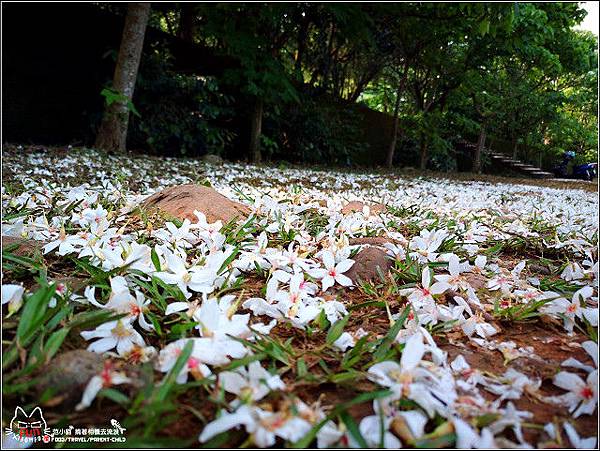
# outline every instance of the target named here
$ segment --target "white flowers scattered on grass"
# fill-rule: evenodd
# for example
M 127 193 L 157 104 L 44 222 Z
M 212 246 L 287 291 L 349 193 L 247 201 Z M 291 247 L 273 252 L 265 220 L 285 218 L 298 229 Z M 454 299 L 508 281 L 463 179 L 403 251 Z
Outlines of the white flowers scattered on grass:
M 404 397 L 418 403 L 432 418 L 436 412 L 445 412 L 446 405 L 442 399 L 447 400 L 453 397 L 452 391 L 445 393 L 440 400 L 439 396 L 443 390 L 444 380 L 439 380 L 429 363 L 422 364 L 422 360 L 426 352 L 432 351 L 432 347 L 423 343 L 423 336 L 417 332 L 406 341 L 400 362 L 388 361 L 378 363 L 369 368 L 368 373 L 369 379 L 385 387 L 390 387 L 398 398 Z
M 273 375 L 264 369 L 259 362 L 255 361 L 249 364 L 247 369 L 242 367 L 232 371 L 224 371 L 219 374 L 219 382 L 225 391 L 237 395 L 239 400 L 246 403 L 253 402 L 260 400 L 273 390 L 282 390 L 286 387 L 278 375 Z
M 221 416 L 206 425 L 199 436 L 199 441 L 203 443 L 209 440 L 216 435 L 239 426 L 244 426 L 247 433 L 251 435 L 252 440 L 255 445 L 262 448 L 273 446 L 278 438 L 292 442 L 296 442 L 307 434 L 312 427 L 311 423 L 301 416 L 309 409 L 305 404 L 298 400 L 293 404 L 287 405 L 281 410 L 272 412 L 253 405 L 243 404 L 232 413 L 222 412 Z
M 427 230 L 425 229 L 420 232 L 419 236 L 416 236 L 410 241 L 409 248 L 412 252 L 409 254 L 411 258 L 415 259 L 421 263 L 426 263 L 435 261 L 438 255 L 437 251 L 448 235 L 447 231 L 445 229 L 435 230 Z
M 132 322 L 137 319 L 142 329 L 149 331 L 153 329 L 153 325 L 146 320 L 144 314 L 148 309 L 150 303 L 150 299 L 145 299 L 144 295 L 139 291 L 135 289 L 135 296 L 131 295 L 127 282 L 125 278 L 121 276 L 111 277 L 110 284 L 111 290 L 108 302 L 104 305 L 96 301 L 94 296 L 95 292 L 95 288 L 88 287 L 85 292 L 86 298 L 89 303 L 97 307 L 112 310 L 118 313 L 124 313 L 128 315 L 127 318 Z
M 582 347 L 588 354 L 594 363 L 594 367 L 582 363 L 578 360 L 574 358 L 569 358 L 562 362 L 561 366 L 566 367 L 570 367 L 580 369 L 590 373 L 598 369 L 598 344 L 593 341 L 589 340 L 582 343 Z
M 167 271 L 155 272 L 155 276 L 162 280 L 166 283 L 176 285 L 188 299 L 192 294 L 189 290 L 202 293 L 211 293 L 214 289 L 213 284 L 217 275 L 210 267 L 206 268 L 202 268 L 198 266 L 188 267 L 184 259 L 176 254 L 165 250 L 166 267 Z
M 573 358 L 569 358 L 562 363 L 562 366 L 571 367 L 583 370 L 587 372 L 587 377 L 583 378 L 576 374 L 565 371 L 561 371 L 553 377 L 553 384 L 567 391 L 565 394 L 547 398 L 548 401 L 566 406 L 575 418 L 581 415 L 591 415 L 595 411 L 598 401 L 598 348 L 597 344 L 591 341 L 587 341 L 581 345 L 593 360 L 595 368 L 584 364 Z
M 433 296 L 441 294 L 450 289 L 450 285 L 444 281 L 440 281 L 432 283 L 432 277 L 430 269 L 427 266 L 422 269 L 421 282 L 420 286 L 402 291 L 401 294 L 408 295 L 408 301 L 418 310 L 425 308 L 433 308 L 436 304 Z
M 575 419 L 583 414 L 591 415 L 596 408 L 598 401 L 598 376 L 596 371 L 590 373 L 585 380 L 575 374 L 563 371 L 557 374 L 553 380 L 553 384 L 569 392 L 565 394 L 554 398 L 558 402 L 567 406 L 572 414 Z
M 532 412 L 518 410 L 512 402 L 508 402 L 506 408 L 499 410 L 500 416 L 498 419 L 489 425 L 489 429 L 494 435 L 508 428 L 512 429 L 520 445 L 524 445 L 529 448 L 532 446 L 526 442 L 523 435 L 522 424 L 525 420 L 531 419 L 533 416 Z
M 513 368 L 509 368 L 503 375 L 495 378 L 486 377 L 481 379 L 480 383 L 486 390 L 499 396 L 494 403 L 499 406 L 505 400 L 515 400 L 520 398 L 525 393 L 535 395 L 541 385 L 541 380 L 537 379 L 533 379 L 518 371 Z
M 448 270 L 449 274 L 437 275 L 434 277 L 436 281 L 446 284 L 448 288 L 455 291 L 460 288 L 465 289 L 470 286 L 461 274 L 469 269 L 468 261 L 461 265 L 459 257 L 454 254 L 450 254 L 448 257 Z
M 211 168 L 210 181 L 220 192 L 249 204 L 253 213 L 246 223 L 231 228 L 220 220 L 210 224 L 203 212 L 194 211 L 196 219 L 153 224 L 131 218 L 140 202 L 159 187 L 190 182 L 197 178 L 197 165 L 172 159 L 165 165 L 163 160 L 110 157 L 110 162 L 127 173 L 135 163 L 136 192 L 116 181 L 96 153 L 82 153 L 45 165 L 46 156 L 22 155 L 14 166 L 25 191 L 17 196 L 2 190 L 3 207 L 14 212 L 36 212 L 2 221 L 2 235 L 40 240 L 43 254 L 50 259 L 78 259 L 85 268 L 105 273 L 104 282 L 95 282 L 61 303 L 76 300 L 77 309 L 101 309 L 122 317 L 81 333 L 91 351 L 132 363 L 151 362 L 163 376 L 173 370 L 187 343 L 192 343 L 191 353 L 176 377 L 176 383 L 206 379 L 210 387 L 227 393 L 225 407 L 199 431 L 202 444 L 223 431 L 241 427 L 250 435 L 248 444 L 265 447 L 298 441 L 325 418 L 329 407 L 304 403 L 280 370 L 253 359 L 259 353 L 250 346 L 276 332 L 290 330 L 309 336 L 324 322 L 333 324 L 350 314 L 353 321 L 363 312 L 350 307 L 348 298 L 360 291 L 348 276 L 361 245 L 352 240 L 377 238 L 393 262 L 398 291 L 386 307 L 391 322 L 398 319 L 405 306 L 411 309 L 391 346 L 402 350 L 399 360 L 383 360 L 372 365 L 365 374 L 371 382 L 390 390 L 390 395 L 373 401 L 373 414 L 357 420 L 358 430 L 368 446 L 394 448 L 414 445 L 442 418 L 456 434 L 456 447 L 530 446 L 522 433 L 533 413 L 517 409 L 512 402 L 528 396 L 567 408 L 573 419 L 594 413 L 597 406 L 597 346 L 589 340 L 582 345 L 594 361 L 594 366 L 569 357 L 552 381 L 566 393 L 544 398 L 538 391 L 542 380 L 509 367 L 495 375 L 471 366 L 460 353 L 450 364 L 446 348 L 438 340 L 448 331 L 482 350 L 501 350 L 507 366 L 516 358 L 535 357 L 535 347 L 525 348 L 503 340 L 501 323 L 487 315 L 500 309 L 540 302 L 539 313 L 562 321 L 566 332 L 574 334 L 598 325 L 597 200 L 581 191 L 526 187 L 544 208 L 534 209 L 523 186 L 390 177 L 384 175 L 327 173 L 229 164 Z M 535 274 L 534 261 L 502 261 L 502 246 L 509 247 L 515 234 L 562 253 L 551 277 Z M 110 365 L 89 381 L 77 410 L 89 407 L 101 389 L 130 382 L 129 376 Z M 327 352 L 348 353 L 365 336 L 369 343 L 383 336 L 369 328 L 372 317 L 343 330 Z M 362 445 L 342 421 L 327 420 L 315 436 L 318 447 Z M 2 304 L 10 316 L 20 309 L 26 290 L 19 279 L 2 285 Z M 376 216 L 368 206 L 351 214 L 341 215 L 342 205 L 358 199 L 391 207 Z M 595 445 L 595 437 L 581 438 L 568 420 L 562 425 L 573 447 Z M 75 177 L 75 166 L 85 166 L 91 175 L 83 185 Z M 542 233 L 534 224 L 557 224 L 551 236 Z M 245 356 L 249 363 L 228 370 L 224 367 Z M 493 419 L 481 428 L 474 426 L 480 414 Z M 503 437 L 505 429 L 512 431 L 518 443 L 514 444 Z M 28 168 L 24 162 L 49 168 L 43 173 Z M 283 398 L 270 406 L 272 396 Z M 58 307 L 55 298 L 47 308 Z
M 577 449 L 592 449 L 596 448 L 597 441 L 597 437 L 592 437 L 584 438 L 579 435 L 571 423 L 567 422 L 563 423 L 564 430 L 572 445 Z
M 58 255 L 63 256 L 77 251 L 87 244 L 85 239 L 81 238 L 78 234 L 72 235 L 68 235 L 66 234 L 64 226 L 61 226 L 59 234 L 57 238 L 44 246 L 43 249 L 44 253 L 48 253 L 57 250 Z
M 322 255 L 323 264 L 325 268 L 314 269 L 309 273 L 314 277 L 321 280 L 322 284 L 322 290 L 326 291 L 337 282 L 339 285 L 347 287 L 352 285 L 352 280 L 343 274 L 349 270 L 354 263 L 354 261 L 346 258 L 336 263 L 335 258 L 331 251 L 325 250 Z
M 562 297 L 558 297 L 543 307 L 543 311 L 550 314 L 558 315 L 563 318 L 565 328 L 568 332 L 572 332 L 575 325 L 575 321 L 585 319 L 593 326 L 598 326 L 598 308 L 587 307 L 586 300 L 593 296 L 594 290 L 591 286 L 585 286 L 574 293 L 570 301 L 566 298 Z
M 132 381 L 124 372 L 115 370 L 110 361 L 106 361 L 103 369 L 101 373 L 92 377 L 87 384 L 84 390 L 81 401 L 76 405 L 75 410 L 80 411 L 89 407 L 102 388 L 110 388 L 111 386 L 131 383 Z
M 225 364 L 229 362 L 228 358 L 205 341 L 198 339 L 180 339 L 170 343 L 164 348 L 160 352 L 156 365 L 157 370 L 166 373 L 172 370 L 184 349 L 185 345 L 190 341 L 192 342 L 192 351 L 190 356 L 181 369 L 176 379 L 176 383 L 185 383 L 188 379 L 188 375 L 192 375 L 196 379 L 203 379 L 213 374 L 206 363 L 215 364 Z
M 133 327 L 128 321 L 118 320 L 102 324 L 92 331 L 85 331 L 81 332 L 81 336 L 88 341 L 98 338 L 98 340 L 91 343 L 87 349 L 92 352 L 102 353 L 116 348 L 118 354 L 123 355 L 132 350 L 135 345 L 144 347 L 145 343 L 142 337 Z
M 510 295 L 515 286 L 518 286 L 520 281 L 520 275 L 526 265 L 526 261 L 523 261 L 518 264 L 509 272 L 505 269 L 501 268 L 498 275 L 489 280 L 487 284 L 487 288 L 492 291 L 499 290 L 501 291 L 503 295 Z
M 459 418 L 454 418 L 453 423 L 456 435 L 456 449 L 492 449 L 497 448 L 494 439 L 494 435 L 489 428 L 483 428 L 480 434 L 475 431 L 471 425 Z
M 498 332 L 496 328 L 492 325 L 486 322 L 483 318 L 481 314 L 477 313 L 470 316 L 466 321 L 462 322 L 461 327 L 464 333 L 468 337 L 472 337 L 473 335 L 477 335 L 482 338 L 485 339 L 494 335 Z

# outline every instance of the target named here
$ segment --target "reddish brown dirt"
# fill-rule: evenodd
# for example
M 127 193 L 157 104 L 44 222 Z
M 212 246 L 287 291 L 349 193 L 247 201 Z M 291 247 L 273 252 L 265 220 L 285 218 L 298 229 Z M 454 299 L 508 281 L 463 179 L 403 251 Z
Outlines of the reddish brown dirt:
M 350 214 L 356 212 L 362 212 L 364 207 L 364 206 L 368 206 L 370 210 L 370 214 L 375 215 L 384 212 L 386 209 L 384 205 L 378 203 L 376 204 L 366 204 L 362 202 L 358 201 L 353 201 L 348 203 L 342 207 L 341 213 L 345 215 Z
M 40 253 L 42 248 L 46 243 L 42 241 L 38 241 L 34 240 L 18 238 L 19 237 L 5 236 L 4 235 L 1 237 L 2 245 L 2 251 L 4 252 L 5 249 L 14 247 L 17 245 L 15 249 L 11 251 L 14 254 L 20 256 L 27 256 L 32 255 L 39 251 Z
M 561 362 L 571 357 L 589 365 L 594 365 L 591 359 L 579 344 L 587 339 L 580 334 L 570 337 L 561 328 L 539 322 L 524 323 L 514 322 L 492 338 L 497 341 L 514 341 L 518 347 L 532 346 L 539 359 L 522 357 L 505 364 L 501 352 L 497 350 L 487 350 L 470 343 L 464 343 L 464 347 L 448 343 L 439 346 L 448 352 L 448 360 L 452 361 L 460 353 L 473 368 L 499 375 L 511 367 L 522 373 L 543 380 L 540 391 L 543 396 L 561 395 L 565 392 L 552 384 L 552 378 L 561 368 Z M 533 417 L 529 422 L 541 425 L 558 420 L 561 425 L 563 421 L 570 421 L 583 437 L 597 435 L 598 421 L 596 415 L 584 415 L 573 421 L 566 408 L 544 403 L 527 395 L 513 402 L 518 409 L 533 412 Z M 541 439 L 540 429 L 531 428 L 524 428 L 525 439 L 534 445 Z M 569 368 L 568 371 L 577 373 L 577 370 Z M 580 376 L 585 377 L 584 372 L 579 372 Z M 481 389 L 482 394 L 486 395 L 485 389 Z M 490 394 L 489 399 L 495 399 Z

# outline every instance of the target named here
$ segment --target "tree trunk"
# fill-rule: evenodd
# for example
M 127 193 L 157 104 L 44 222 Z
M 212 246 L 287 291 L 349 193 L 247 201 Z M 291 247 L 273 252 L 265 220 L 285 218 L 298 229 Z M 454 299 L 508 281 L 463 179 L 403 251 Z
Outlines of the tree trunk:
M 294 71 L 303 82 L 302 69 L 302 65 L 303 59 L 306 49 L 306 43 L 308 35 L 308 20 L 305 19 L 301 21 L 300 26 L 298 31 L 297 44 L 297 50 L 295 62 L 294 67 Z
M 512 157 L 513 159 L 517 159 L 518 151 L 518 142 L 517 138 L 513 137 L 512 140 Z
M 394 107 L 393 120 L 392 135 L 386 158 L 386 168 L 392 168 L 394 155 L 397 142 L 398 133 L 399 117 L 399 110 L 400 98 L 402 87 L 402 83 L 399 83 L 398 85 Z
M 329 36 L 327 44 L 325 58 L 324 57 L 323 73 L 322 86 L 325 91 L 327 91 L 329 87 L 329 76 L 332 65 L 332 56 L 333 43 L 335 31 L 335 25 L 332 21 L 330 28 Z
M 180 18 L 178 30 L 178 37 L 188 42 L 193 42 L 194 32 L 194 17 L 195 9 L 193 4 L 189 3 L 183 3 L 181 7 Z
M 386 158 L 386 167 L 390 169 L 393 165 L 393 159 L 398 138 L 399 114 L 399 110 L 400 100 L 401 94 L 404 89 L 408 75 L 408 60 L 404 65 L 404 71 L 403 75 L 398 84 L 396 93 L 396 97 L 394 107 L 394 111 L 393 115 L 394 119 L 392 131 L 392 138 L 388 150 Z
M 113 89 L 122 97 L 106 105 L 102 121 L 96 139 L 96 147 L 109 151 L 125 152 L 129 115 L 129 104 L 133 96 L 143 45 L 145 32 L 150 12 L 150 3 L 129 3 L 128 9 L 121 43 L 113 79 Z
M 251 129 L 249 151 L 250 149 L 250 157 L 252 162 L 257 163 L 261 162 L 260 138 L 261 134 L 263 110 L 263 102 L 262 98 L 258 97 L 255 100 L 255 102 L 251 119 Z
M 424 171 L 427 167 L 428 159 L 428 141 L 424 134 L 421 134 L 420 147 L 420 169 Z
M 473 160 L 473 164 L 472 171 L 477 174 L 481 172 L 481 157 L 483 150 L 485 146 L 486 134 L 486 127 L 482 124 L 480 128 L 480 132 L 478 141 Z

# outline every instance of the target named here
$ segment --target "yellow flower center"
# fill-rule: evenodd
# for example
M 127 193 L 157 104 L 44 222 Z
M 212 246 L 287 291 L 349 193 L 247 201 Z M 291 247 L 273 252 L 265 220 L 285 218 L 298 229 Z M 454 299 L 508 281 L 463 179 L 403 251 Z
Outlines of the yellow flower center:
M 118 321 L 117 325 L 111 331 L 113 335 L 119 338 L 123 338 L 127 337 L 131 335 L 131 332 L 127 329 L 126 329 L 121 321 Z

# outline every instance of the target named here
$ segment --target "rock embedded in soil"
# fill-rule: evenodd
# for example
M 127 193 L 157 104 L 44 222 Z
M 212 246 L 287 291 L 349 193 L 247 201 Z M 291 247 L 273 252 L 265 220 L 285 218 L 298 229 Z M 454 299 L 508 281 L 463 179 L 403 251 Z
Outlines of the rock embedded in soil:
M 349 245 L 364 245 L 383 246 L 386 244 L 395 242 L 391 238 L 385 237 L 360 237 L 356 238 L 349 238 Z
M 46 242 L 29 239 L 19 238 L 21 237 L 8 236 L 2 235 L 1 239 L 2 241 L 2 250 L 5 252 L 6 248 L 13 247 L 13 245 L 18 244 L 18 247 L 11 252 L 16 255 L 21 256 L 25 256 L 35 254 L 39 249 L 40 253 L 42 248 L 46 243 Z
M 358 201 L 351 201 L 342 207 L 341 212 L 342 214 L 347 215 L 356 212 L 362 212 L 365 205 L 370 208 L 370 213 L 374 215 L 379 214 L 385 212 L 386 209 L 384 205 L 379 203 L 373 204 L 366 204 L 362 202 Z
M 372 246 L 368 246 L 357 253 L 353 258 L 355 264 L 344 274 L 348 277 L 356 284 L 362 281 L 380 281 L 380 272 L 386 276 L 393 266 L 393 261 L 385 251 L 378 247 Z
M 53 388 L 52 404 L 68 407 L 73 407 L 80 401 L 84 390 L 87 384 L 92 377 L 101 373 L 104 365 L 104 359 L 102 355 L 81 349 L 64 352 L 50 361 L 48 365 L 44 368 L 41 380 L 37 387 L 39 395 L 49 388 Z
M 212 165 L 223 165 L 224 162 L 223 158 L 218 155 L 212 154 L 207 154 L 202 157 L 202 161 Z
M 475 291 L 485 288 L 487 285 L 488 279 L 484 275 L 475 273 L 465 273 L 464 275 L 465 279 L 471 286 Z
M 533 263 L 529 265 L 529 269 L 534 272 L 539 274 L 546 275 L 551 275 L 552 271 L 547 267 L 542 265 Z
M 219 220 L 226 223 L 236 218 L 241 219 L 247 217 L 250 213 L 250 209 L 246 206 L 230 199 L 209 187 L 191 184 L 186 184 L 177 186 L 170 187 L 152 195 L 142 203 L 142 207 L 151 210 L 157 209 L 166 214 L 182 219 L 188 219 L 193 222 L 197 222 L 197 218 L 194 214 L 195 209 L 205 214 L 208 222 L 212 223 Z

